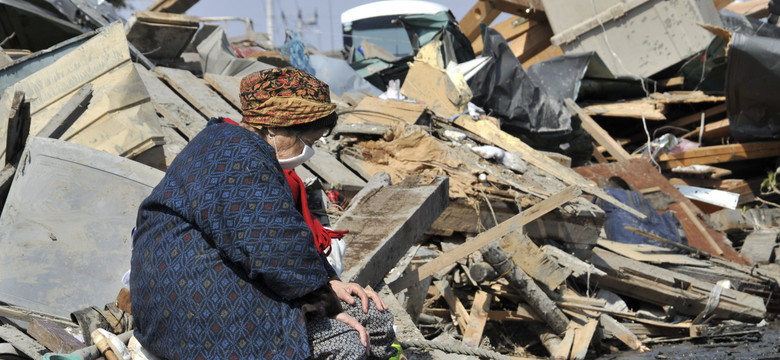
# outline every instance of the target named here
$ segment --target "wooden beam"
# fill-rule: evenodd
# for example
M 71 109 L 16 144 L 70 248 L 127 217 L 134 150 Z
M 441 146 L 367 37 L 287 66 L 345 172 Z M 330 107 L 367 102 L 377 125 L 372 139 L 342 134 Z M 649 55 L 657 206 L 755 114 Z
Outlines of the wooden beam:
M 547 257 L 539 248 L 536 244 L 523 234 L 523 230 L 518 230 L 510 233 L 503 237 L 500 242 L 500 246 L 524 272 L 541 284 L 545 285 L 547 289 L 554 290 L 564 283 L 572 272 L 570 269 L 561 267 L 554 258 Z
M 241 114 L 204 83 L 205 82 L 188 71 L 177 69 L 158 66 L 155 70 L 159 76 L 167 82 L 171 87 L 191 104 L 202 114 L 208 118 L 227 117 L 236 120 L 242 119 Z
M 135 64 L 135 67 L 150 96 L 156 111 L 172 124 L 188 139 L 195 137 L 207 125 L 207 118 L 196 111 L 152 72 L 148 70 L 139 64 Z M 238 121 L 241 118 L 232 120 Z
M 474 121 L 468 116 L 460 116 L 453 121 L 456 125 L 487 140 L 491 144 L 510 152 L 519 152 L 523 154 L 523 160 L 524 160 L 564 182 L 568 184 L 580 187 L 583 191 L 596 196 L 628 212 L 641 219 L 647 218 L 644 214 L 622 203 L 609 195 L 590 181 L 584 178 L 572 169 L 565 167 L 558 163 L 543 155 L 517 138 L 501 130 L 489 121 Z
M 86 84 L 70 99 L 44 127 L 41 131 L 38 132 L 37 136 L 59 139 L 70 127 L 86 110 L 92 97 L 92 84 Z
M 600 287 L 624 295 L 662 306 L 671 305 L 680 313 L 695 316 L 702 312 L 707 304 L 710 292 L 715 285 L 689 276 L 666 269 L 632 260 L 600 248 L 595 248 L 589 261 L 609 275 L 599 280 Z M 728 289 L 723 289 L 718 307 L 713 313 L 718 317 L 750 322 L 759 322 L 766 314 L 766 308 L 762 298 L 734 290 Z
M 198 0 L 158 0 L 148 7 L 145 11 L 155 11 L 169 13 L 174 13 L 183 14 L 190 8 L 198 2 Z
M 366 181 L 354 173 L 342 163 L 333 155 L 325 149 L 320 149 L 319 151 L 315 151 L 314 155 L 303 165 L 326 182 L 328 188 L 346 192 L 348 196 L 351 196 L 359 191 L 366 183 Z
M 541 0 L 491 0 L 495 8 L 507 13 L 535 20 L 545 20 L 547 19 L 543 5 Z
M 633 157 L 616 141 L 593 119 L 587 114 L 571 99 L 565 99 L 564 101 L 569 110 L 575 113 L 579 116 L 583 128 L 593 137 L 596 142 L 605 147 L 608 152 L 618 161 L 630 160 Z
M 568 320 L 564 314 L 539 286 L 524 272 L 512 262 L 497 244 L 491 244 L 481 249 L 482 255 L 486 262 L 493 266 L 495 270 L 502 275 L 509 283 L 538 314 L 542 317 L 552 330 L 559 334 L 565 331 Z
M 531 22 L 524 18 L 518 16 L 514 16 L 492 27 L 494 30 L 498 31 L 507 42 L 511 41 L 525 33 L 531 28 Z M 472 47 L 476 55 L 482 54 L 484 43 L 484 41 L 480 33 L 477 38 L 472 41 Z
M 241 79 L 235 76 L 231 76 L 206 73 L 204 75 L 204 79 L 209 85 L 226 99 L 226 100 L 232 104 L 234 108 L 240 111 L 242 107 L 240 99 L 240 85 Z M 234 120 L 238 121 L 241 119 L 236 119 Z
M 487 25 L 491 24 L 493 20 L 501 14 L 501 10 L 495 8 L 492 1 L 486 0 L 478 0 L 475 4 L 464 16 L 459 23 L 461 31 L 472 43 L 478 38 L 481 37 L 479 25 L 483 23 Z
M 0 325 L 0 339 L 5 340 L 5 342 L 9 343 L 16 349 L 34 360 L 39 360 L 43 359 L 43 355 L 50 352 L 50 351 L 30 337 L 11 325 Z
M 51 321 L 39 319 L 33 319 L 28 328 L 27 333 L 41 344 L 50 350 L 57 353 L 70 353 L 87 346 L 83 342 L 77 339 L 63 328 Z
M 419 268 L 406 274 L 388 286 L 396 293 L 422 280 L 450 264 L 480 249 L 508 233 L 519 229 L 526 224 L 551 211 L 562 204 L 573 199 L 581 194 L 581 190 L 577 186 L 572 186 L 523 211 L 519 214 L 503 222 L 496 226 L 481 233 L 469 241 L 419 267 Z
M 667 169 L 679 166 L 685 166 L 697 164 L 702 165 L 716 164 L 728 162 L 780 156 L 780 141 L 771 141 L 769 142 L 761 142 L 738 144 L 708 146 L 690 150 L 675 155 L 663 154 L 658 156 L 657 161 L 661 167 Z
M 472 304 L 468 325 L 463 334 L 463 343 L 468 346 L 475 347 L 479 347 L 486 322 L 488 318 L 488 313 L 493 296 L 482 290 L 478 290 L 474 296 L 474 300 Z
M 552 29 L 546 20 L 539 21 L 533 20 L 529 20 L 529 29 L 521 35 L 513 40 L 509 41 L 509 47 L 514 55 L 522 63 L 538 54 L 551 46 L 550 39 L 553 35 Z
M 343 259 L 345 270 L 341 276 L 344 281 L 356 282 L 364 286 L 368 285 L 376 286 L 398 262 L 412 245 L 420 239 L 430 226 L 447 206 L 449 190 L 447 177 L 427 177 L 414 175 L 408 177 L 398 184 L 383 187 L 363 200 L 354 207 L 349 208 L 333 227 L 338 230 L 350 230 L 344 237 L 348 250 Z

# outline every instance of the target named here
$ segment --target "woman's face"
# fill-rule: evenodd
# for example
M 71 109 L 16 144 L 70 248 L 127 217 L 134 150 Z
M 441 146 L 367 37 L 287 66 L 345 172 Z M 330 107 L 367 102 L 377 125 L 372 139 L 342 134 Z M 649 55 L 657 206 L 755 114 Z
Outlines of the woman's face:
M 304 148 L 304 144 L 312 147 L 315 141 L 326 134 L 329 131 L 326 129 L 322 129 L 320 130 L 314 130 L 303 133 L 298 133 L 282 130 L 275 131 L 272 135 L 269 130 L 269 137 L 267 140 L 270 144 L 275 146 L 278 159 L 285 159 L 294 157 L 302 153 Z

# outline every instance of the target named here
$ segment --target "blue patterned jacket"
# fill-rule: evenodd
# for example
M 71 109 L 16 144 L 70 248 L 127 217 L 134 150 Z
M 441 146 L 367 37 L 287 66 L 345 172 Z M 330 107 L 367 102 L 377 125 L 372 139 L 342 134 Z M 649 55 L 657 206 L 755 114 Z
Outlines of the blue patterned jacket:
M 310 356 L 305 323 L 296 299 L 326 285 L 332 269 L 315 249 L 311 231 L 296 208 L 283 172 L 275 158 L 273 148 L 257 135 L 241 127 L 212 120 L 207 127 L 190 142 L 172 163 L 162 181 L 140 205 L 132 255 L 131 290 L 135 335 L 145 348 L 166 359 L 302 359 Z

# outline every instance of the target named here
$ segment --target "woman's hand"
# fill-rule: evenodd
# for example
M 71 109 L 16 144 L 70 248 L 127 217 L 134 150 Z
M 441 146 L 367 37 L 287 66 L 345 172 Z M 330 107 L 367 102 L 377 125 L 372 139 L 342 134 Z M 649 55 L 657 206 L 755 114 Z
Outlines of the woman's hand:
M 360 338 L 361 344 L 365 347 L 367 357 L 369 354 L 369 340 L 367 332 L 365 328 L 353 317 L 342 311 L 333 318 L 348 325 L 358 331 Z
M 369 298 L 373 301 L 377 309 L 381 312 L 388 309 L 384 302 L 375 291 L 369 289 L 365 289 L 356 283 L 345 283 L 339 280 L 331 280 L 330 283 L 331 287 L 339 299 L 346 302 L 351 305 L 356 304 L 353 295 L 357 296 L 361 299 L 362 309 L 364 313 L 368 313 L 369 305 Z

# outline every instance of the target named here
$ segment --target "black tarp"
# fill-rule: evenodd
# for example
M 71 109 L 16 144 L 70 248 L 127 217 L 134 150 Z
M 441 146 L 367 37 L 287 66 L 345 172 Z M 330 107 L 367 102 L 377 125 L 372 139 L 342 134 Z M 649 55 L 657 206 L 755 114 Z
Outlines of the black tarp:
M 495 29 L 483 27 L 482 35 L 484 40 L 483 56 L 492 58 L 485 67 L 470 79 L 469 84 L 473 94 L 472 102 L 486 110 L 489 114 L 502 119 L 502 129 L 511 133 L 521 133 L 566 134 L 572 132 L 571 115 L 561 101 L 556 96 L 559 92 L 549 93 L 538 80 L 531 76 L 524 70 L 504 39 Z M 574 82 L 580 79 L 567 79 Z
M 728 53 L 728 65 L 726 75 L 726 101 L 731 133 L 734 138 L 741 142 L 772 140 L 780 140 L 780 81 L 780 39 L 758 36 L 749 36 L 738 32 L 733 34 Z

